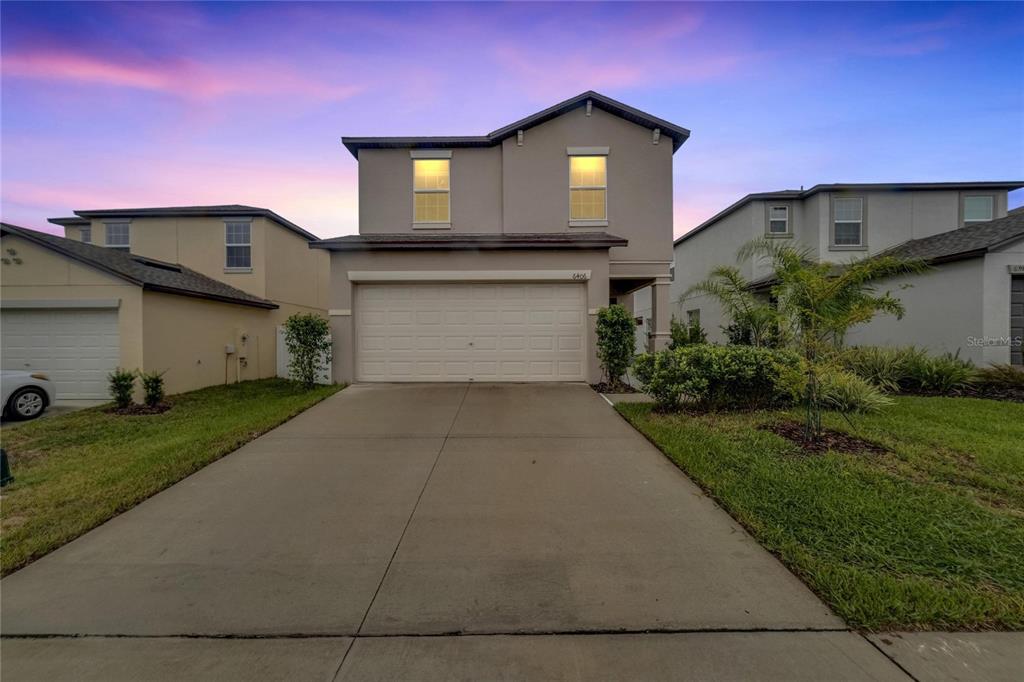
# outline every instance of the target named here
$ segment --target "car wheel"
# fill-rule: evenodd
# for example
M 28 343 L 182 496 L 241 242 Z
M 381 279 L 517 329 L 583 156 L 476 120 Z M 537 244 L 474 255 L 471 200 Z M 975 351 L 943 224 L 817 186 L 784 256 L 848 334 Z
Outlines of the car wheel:
M 28 387 L 17 390 L 10 398 L 7 407 L 7 413 L 13 420 L 29 420 L 38 417 L 45 410 L 47 400 L 44 392 L 38 388 Z

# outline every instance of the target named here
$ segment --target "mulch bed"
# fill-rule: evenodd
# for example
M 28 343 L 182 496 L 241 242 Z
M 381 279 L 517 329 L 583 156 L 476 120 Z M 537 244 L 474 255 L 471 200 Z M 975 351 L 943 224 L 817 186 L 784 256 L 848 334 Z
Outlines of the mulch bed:
M 639 392 L 634 388 L 626 383 L 616 384 L 612 384 L 605 382 L 601 382 L 596 384 L 590 384 L 591 388 L 599 393 L 612 394 L 618 393 L 622 394 Z
M 108 413 L 124 416 L 136 416 L 161 414 L 171 409 L 170 403 L 161 403 L 153 406 L 134 404 L 124 408 L 111 408 L 105 411 Z
M 960 392 L 962 396 L 969 397 L 1024 403 L 1024 388 L 991 386 L 985 385 L 980 386 L 970 386 Z
M 822 454 L 830 450 L 848 453 L 866 453 L 880 455 L 890 452 L 883 445 L 841 432 L 829 429 L 824 429 L 819 439 L 813 442 L 804 442 L 804 425 L 799 422 L 788 420 L 774 422 L 762 425 L 757 428 L 769 431 L 789 440 L 802 448 L 805 453 L 814 454 Z

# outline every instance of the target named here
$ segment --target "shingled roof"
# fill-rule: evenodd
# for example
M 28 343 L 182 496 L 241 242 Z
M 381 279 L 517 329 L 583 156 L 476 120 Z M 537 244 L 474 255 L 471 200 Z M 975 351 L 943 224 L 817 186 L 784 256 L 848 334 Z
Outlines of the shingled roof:
M 1024 212 L 1013 212 L 1004 217 L 986 222 L 969 224 L 957 229 L 918 239 L 910 240 L 885 251 L 884 254 L 909 259 L 921 259 L 931 263 L 939 263 L 970 258 L 982 255 L 991 250 L 1024 238 Z
M 661 134 L 671 139 L 674 152 L 689 138 L 690 130 L 634 108 L 594 91 L 588 91 L 484 135 L 475 136 L 421 137 L 342 137 L 342 143 L 357 159 L 359 149 L 401 148 L 442 148 L 489 147 L 498 145 L 505 139 L 516 135 L 519 130 L 526 130 L 577 108 L 585 106 L 589 100 L 592 107 L 600 109 L 643 127 L 660 130 Z
M 338 251 L 389 250 L 488 250 L 561 249 L 596 249 L 628 246 L 628 241 L 624 238 L 602 232 L 554 232 L 550 233 L 449 233 L 442 234 L 400 233 L 350 235 L 310 243 L 310 247 Z
M 97 246 L 5 223 L 0 223 L 0 233 L 16 235 L 38 245 L 152 291 L 157 291 L 267 309 L 275 309 L 280 307 L 271 301 L 250 294 L 181 265 L 144 257 L 124 251 Z
M 92 219 L 147 217 L 265 217 L 310 241 L 319 240 L 317 236 L 269 209 L 239 204 L 229 204 L 227 205 L 208 205 L 165 207 L 155 207 L 79 210 L 74 211 L 76 218 L 53 218 L 47 221 L 61 226 L 86 224 Z

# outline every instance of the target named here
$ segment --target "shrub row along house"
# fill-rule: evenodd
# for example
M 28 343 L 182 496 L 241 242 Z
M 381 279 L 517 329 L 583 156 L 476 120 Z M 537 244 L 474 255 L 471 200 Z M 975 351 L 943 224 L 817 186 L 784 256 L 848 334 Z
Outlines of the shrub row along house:
M 945 349 L 964 348 L 967 335 L 1007 337 L 1020 306 L 1019 278 L 1009 272 L 1023 263 L 1020 219 L 1006 219 L 1007 193 L 1024 183 L 817 186 L 811 190 L 749 195 L 673 244 L 672 158 L 689 136 L 689 130 L 591 91 L 484 135 L 455 137 L 345 137 L 342 141 L 359 165 L 359 234 L 324 240 L 267 209 L 238 205 L 76 211 L 74 217 L 50 220 L 66 230 L 63 238 L 5 224 L 3 228 L 3 368 L 51 371 L 63 398 L 105 398 L 105 375 L 116 366 L 166 373 L 168 393 L 276 374 L 279 349 L 278 328 L 295 311 L 328 315 L 334 345 L 332 375 L 334 381 L 600 381 L 602 372 L 596 357 L 596 315 L 611 302 L 644 311 L 644 345 L 655 351 L 668 344 L 671 314 L 699 318 L 715 341 L 721 319 L 708 301 L 675 302 L 679 293 L 719 264 L 731 263 L 738 246 L 757 235 L 799 241 L 823 258 L 874 253 L 896 246 L 943 264 L 907 297 L 908 317 L 903 323 L 879 322 L 860 332 L 863 342 L 917 343 Z M 1008 361 L 1008 349 L 993 346 L 966 351 L 978 360 Z M 767 283 L 770 273 L 752 263 L 747 277 Z
M 905 276 L 877 283 L 880 290 L 890 289 L 903 303 L 907 311 L 902 320 L 884 315 L 853 329 L 846 339 L 847 344 L 874 345 L 915 345 L 937 352 L 957 353 L 979 365 L 990 363 L 1023 364 L 1021 342 L 1024 337 L 1024 211 L 1007 212 L 1008 192 L 1024 187 L 1024 182 L 966 182 L 956 183 L 856 184 L 817 185 L 808 189 L 750 194 L 674 241 L 675 270 L 671 290 L 674 317 L 687 322 L 699 322 L 707 331 L 709 341 L 724 341 L 723 327 L 729 324 L 713 297 L 685 294 L 718 265 L 737 265 L 752 287 L 767 297 L 773 280 L 769 264 L 755 260 L 737 263 L 737 252 L 745 243 L 758 238 L 781 240 L 804 247 L 812 259 L 837 263 L 883 253 L 910 259 L 922 259 L 931 266 L 925 273 Z M 649 293 L 637 293 L 636 309 L 642 316 L 650 308 Z

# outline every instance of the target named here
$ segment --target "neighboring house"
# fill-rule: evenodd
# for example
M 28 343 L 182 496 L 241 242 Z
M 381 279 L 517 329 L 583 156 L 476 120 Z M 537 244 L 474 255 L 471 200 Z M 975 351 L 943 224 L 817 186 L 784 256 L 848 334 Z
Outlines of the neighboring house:
M 728 324 L 714 299 L 696 295 L 681 301 L 682 294 L 717 266 L 737 264 L 736 253 L 743 244 L 758 237 L 785 240 L 808 249 L 812 258 L 838 262 L 888 251 L 927 258 L 935 267 L 928 273 L 882 283 L 904 302 L 908 314 L 900 321 L 884 316 L 851 332 L 846 341 L 861 344 L 914 344 L 939 352 L 955 352 L 978 363 L 1010 361 L 1011 315 L 1020 327 L 1020 303 L 1011 305 L 1011 289 L 1023 286 L 1017 273 L 1024 260 L 1020 228 L 1024 215 L 1007 216 L 1007 192 L 1024 187 L 1024 182 L 968 182 L 960 183 L 848 184 L 818 185 L 809 189 L 750 194 L 675 241 L 674 281 L 671 288 L 675 316 L 682 320 L 698 320 L 706 330 L 710 341 L 724 341 L 721 327 Z M 765 262 L 738 263 L 744 275 L 764 290 L 772 272 Z M 646 307 L 642 292 L 636 304 L 638 311 Z M 1012 357 L 1020 363 L 1019 352 Z
M 331 252 L 330 308 L 335 381 L 598 381 L 601 373 L 596 356 L 595 315 L 611 301 L 630 301 L 634 290 L 651 285 L 656 292 L 651 345 L 662 348 L 668 337 L 672 217 L 672 156 L 688 137 L 688 130 L 592 92 L 587 92 L 481 137 L 343 137 L 343 144 L 359 161 L 359 234 L 311 243 L 311 247 Z
M 36 369 L 52 373 L 60 399 L 95 399 L 107 397 L 106 375 L 115 367 L 164 371 L 167 392 L 176 393 L 209 385 L 273 376 L 277 373 L 277 328 L 293 312 L 325 313 L 329 261 L 325 254 L 307 247 L 317 237 L 268 210 L 231 204 L 226 206 L 78 211 L 75 217 L 50 220 L 65 228 L 66 238 L 5 224 L 2 233 L 2 365 L 4 369 Z

